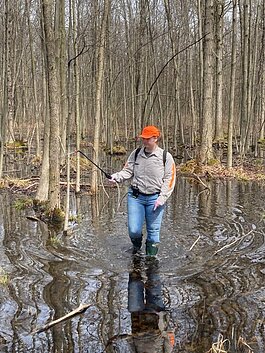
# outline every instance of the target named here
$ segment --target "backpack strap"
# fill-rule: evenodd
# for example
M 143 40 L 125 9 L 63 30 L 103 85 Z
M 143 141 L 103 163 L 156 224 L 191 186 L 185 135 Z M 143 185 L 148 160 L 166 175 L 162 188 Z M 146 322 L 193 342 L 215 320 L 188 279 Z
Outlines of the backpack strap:
M 163 163 L 165 167 L 166 162 L 167 152 L 166 150 L 163 150 Z M 136 149 L 134 158 L 134 162 L 136 162 L 137 157 L 141 149 L 141 147 L 140 147 Z
M 164 168 L 166 163 L 167 151 L 166 150 L 163 150 L 163 160 Z
M 141 149 L 141 147 L 140 147 L 136 149 L 134 158 L 134 162 L 136 162 L 137 157 Z

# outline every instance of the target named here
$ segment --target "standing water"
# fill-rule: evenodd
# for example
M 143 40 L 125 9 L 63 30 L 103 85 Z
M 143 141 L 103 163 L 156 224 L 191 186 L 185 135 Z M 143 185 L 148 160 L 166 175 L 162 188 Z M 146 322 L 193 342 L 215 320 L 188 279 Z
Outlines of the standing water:
M 144 251 L 136 256 L 131 254 L 126 225 L 126 189 L 109 188 L 96 200 L 87 195 L 71 198 L 72 215 L 78 215 L 78 224 L 73 225 L 73 232 L 68 235 L 53 232 L 44 222 L 34 222 L 26 217 L 33 215 L 31 210 L 18 211 L 14 207 L 14 197 L 5 191 L 0 196 L 0 251 L 1 255 L 0 270 L 0 352 L 78 352 L 82 353 L 121 352 L 170 352 L 174 344 L 173 352 L 206 353 L 215 343 L 224 341 L 226 352 L 246 352 L 265 353 L 264 323 L 265 299 L 264 276 L 265 271 L 264 256 L 264 186 L 254 182 L 242 183 L 235 181 L 211 181 L 210 192 L 184 179 L 179 179 L 174 192 L 168 202 L 161 232 L 161 241 L 158 258 L 145 258 Z M 86 311 L 39 333 L 34 331 L 78 308 L 81 303 L 90 305 Z

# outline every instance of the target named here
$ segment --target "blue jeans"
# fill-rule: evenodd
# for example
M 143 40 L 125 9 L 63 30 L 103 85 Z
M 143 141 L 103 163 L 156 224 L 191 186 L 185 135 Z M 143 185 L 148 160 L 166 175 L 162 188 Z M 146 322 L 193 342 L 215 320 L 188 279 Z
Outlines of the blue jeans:
M 155 311 L 157 312 L 165 310 L 165 307 L 162 296 L 162 287 L 158 273 L 154 273 L 148 276 L 147 278 L 146 286 L 139 274 L 138 274 L 130 273 L 129 277 L 128 290 L 128 308 L 129 312 L 150 312 Z
M 129 235 L 132 240 L 138 239 L 142 237 L 142 229 L 145 221 L 146 222 L 147 238 L 147 242 L 154 243 L 160 243 L 160 231 L 165 205 L 159 206 L 154 212 L 154 204 L 159 195 L 157 194 L 149 196 L 139 194 L 137 198 L 133 197 L 132 190 L 129 188 L 127 201 L 128 219 L 128 227 Z

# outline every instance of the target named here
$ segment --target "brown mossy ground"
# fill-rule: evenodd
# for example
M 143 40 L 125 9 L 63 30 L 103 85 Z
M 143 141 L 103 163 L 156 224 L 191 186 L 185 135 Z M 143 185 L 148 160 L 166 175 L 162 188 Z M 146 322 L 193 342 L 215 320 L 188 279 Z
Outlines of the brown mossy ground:
M 207 165 L 198 165 L 195 160 L 191 160 L 184 164 L 177 165 L 177 171 L 178 175 L 189 176 L 195 175 L 201 178 L 206 180 L 213 179 L 235 179 L 241 181 L 265 181 L 265 166 L 255 161 L 238 164 L 233 167 L 228 169 L 226 166 L 215 160 L 213 160 Z

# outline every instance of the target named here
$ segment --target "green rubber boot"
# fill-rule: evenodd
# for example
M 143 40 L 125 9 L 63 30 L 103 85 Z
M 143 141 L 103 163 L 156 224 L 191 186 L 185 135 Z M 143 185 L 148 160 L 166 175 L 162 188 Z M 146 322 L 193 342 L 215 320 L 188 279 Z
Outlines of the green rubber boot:
M 156 243 L 146 242 L 146 255 L 149 256 L 156 256 L 158 252 L 158 243 Z

